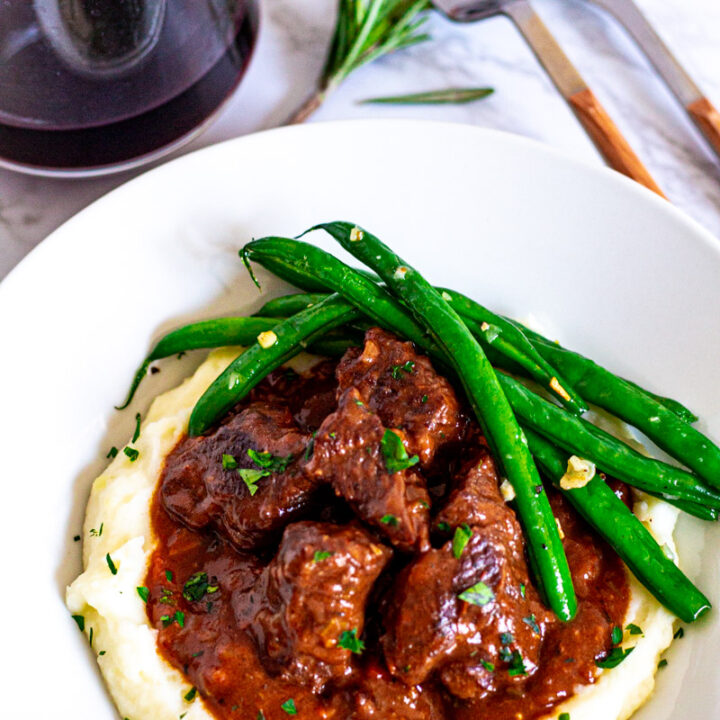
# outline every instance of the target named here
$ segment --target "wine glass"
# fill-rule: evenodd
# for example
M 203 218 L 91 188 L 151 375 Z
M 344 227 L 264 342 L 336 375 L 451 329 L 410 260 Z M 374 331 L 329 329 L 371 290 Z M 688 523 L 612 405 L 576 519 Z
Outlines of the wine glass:
M 0 5 L 0 165 L 30 173 L 54 175 L 85 175 L 102 174 L 137 166 L 172 150 L 195 135 L 212 117 L 238 84 L 248 63 L 256 40 L 258 19 L 257 0 L 1 0 Z

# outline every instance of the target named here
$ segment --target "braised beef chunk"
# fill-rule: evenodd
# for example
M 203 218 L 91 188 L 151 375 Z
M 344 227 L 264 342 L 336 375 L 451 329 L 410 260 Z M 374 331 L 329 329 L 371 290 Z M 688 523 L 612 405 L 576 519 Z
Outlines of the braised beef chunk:
M 339 526 L 328 523 L 300 522 L 287 526 L 277 555 L 259 578 L 250 594 L 241 593 L 233 600 L 239 625 L 248 628 L 255 638 L 263 662 L 270 672 L 318 691 L 331 679 L 344 678 L 351 670 L 353 650 L 360 653 L 366 602 L 374 582 L 393 554 L 364 530 L 353 526 Z
M 429 512 L 429 498 L 423 477 L 412 467 L 392 473 L 388 471 L 382 443 L 386 429 L 379 418 L 361 398 L 359 391 L 351 387 L 340 397 L 338 410 L 326 418 L 315 436 L 312 459 L 306 467 L 307 473 L 318 480 L 330 482 L 336 493 L 347 501 L 361 519 L 375 527 L 395 546 L 404 550 L 428 548 Z
M 411 343 L 399 341 L 393 334 L 378 328 L 372 328 L 366 333 L 364 349 L 350 349 L 338 365 L 337 373 L 340 393 L 352 387 L 357 388 L 361 399 L 372 411 L 377 413 L 382 423 L 387 427 L 397 428 L 403 431 L 409 453 L 419 455 L 421 467 L 426 470 L 433 467 L 436 454 L 444 448 L 449 449 L 462 439 L 466 421 L 458 399 L 450 383 L 443 377 L 437 374 L 428 358 L 416 353 Z
M 512 512 L 504 503 L 497 488 L 497 478 L 486 451 L 481 451 L 471 465 L 462 473 L 446 507 L 440 515 L 458 537 L 418 557 L 397 580 L 387 606 L 385 621 L 386 633 L 382 640 L 386 659 L 391 672 L 409 684 L 422 683 L 435 671 L 452 694 L 461 698 L 477 698 L 497 689 L 498 682 L 516 682 L 533 673 L 537 666 L 546 623 L 550 620 L 530 584 L 523 554 L 520 530 Z
M 310 437 L 299 430 L 287 406 L 269 402 L 255 402 L 231 417 L 209 435 L 184 439 L 168 459 L 162 479 L 162 498 L 167 510 L 189 526 L 197 529 L 212 525 L 240 549 L 251 549 L 269 543 L 289 521 L 299 516 L 307 509 L 318 483 L 302 471 L 301 463 Z M 244 480 L 239 470 L 248 470 Z M 247 452 L 256 453 L 253 459 Z
M 362 676 L 357 687 L 351 693 L 352 703 L 350 717 L 354 720 L 444 720 L 447 716 L 441 693 L 435 687 L 409 686 L 390 675 L 384 667 L 377 662 L 371 662 L 362 667 Z
M 251 401 L 269 400 L 286 403 L 301 432 L 313 432 L 318 428 L 325 417 L 335 409 L 337 384 L 335 376 L 337 361 L 328 360 L 317 363 L 309 372 L 300 374 L 289 368 L 281 368 L 269 374 L 265 380 L 250 393 Z

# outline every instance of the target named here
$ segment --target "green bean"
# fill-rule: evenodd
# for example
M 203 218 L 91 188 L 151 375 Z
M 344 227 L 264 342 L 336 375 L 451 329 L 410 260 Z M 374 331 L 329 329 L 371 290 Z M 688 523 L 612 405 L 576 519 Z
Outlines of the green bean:
M 489 343 L 495 344 L 499 352 L 515 362 L 533 379 L 554 394 L 567 409 L 575 414 L 580 415 L 588 410 L 586 404 L 567 379 L 560 374 L 559 370 L 545 359 L 527 338 L 521 329 L 503 317 L 492 312 L 475 301 L 456 291 L 444 288 L 438 288 L 448 302 L 464 320 L 472 320 L 476 328 L 475 335 L 482 332 Z
M 570 620 L 576 613 L 577 603 L 567 562 L 549 502 L 517 421 L 494 372 L 481 347 L 446 300 L 417 272 L 374 236 L 347 223 L 329 223 L 320 226 L 332 235 L 350 253 L 377 272 L 386 283 L 406 304 L 431 333 L 460 378 L 480 423 L 495 452 L 495 456 L 515 490 L 518 513 L 524 527 L 533 564 L 538 570 L 538 579 L 550 606 L 561 619 Z
M 399 328 L 402 335 L 427 351 L 437 356 L 440 352 L 426 330 L 411 317 L 403 306 L 385 289 L 322 249 L 303 241 L 278 237 L 269 237 L 251 241 L 240 251 L 244 258 L 255 261 L 274 272 L 281 267 L 288 278 L 301 275 L 311 283 L 315 282 L 333 290 L 361 309 L 363 313 L 381 325 L 392 322 L 394 327 Z
M 195 349 L 235 345 L 246 345 L 253 342 L 259 333 L 271 329 L 279 322 L 274 318 L 229 317 L 202 321 L 187 325 L 171 332 L 158 341 L 136 372 L 124 403 L 115 409 L 122 410 L 130 404 L 139 385 L 145 376 L 150 365 L 153 361 Z
M 276 336 L 271 346 L 265 347 L 256 341 L 227 367 L 225 371 L 215 380 L 200 398 L 193 409 L 189 423 L 189 436 L 201 435 L 226 413 L 270 372 L 278 367 L 330 330 L 353 320 L 358 316 L 357 310 L 335 294 L 325 300 L 275 325 L 271 331 Z
M 228 317 L 197 322 L 187 325 L 169 333 L 159 341 L 137 370 L 135 374 L 124 403 L 115 409 L 122 410 L 129 405 L 152 362 L 174 355 L 198 349 L 208 349 L 234 345 L 243 346 L 253 343 L 259 333 L 273 328 L 279 322 L 277 317 Z M 347 332 L 339 334 L 331 332 L 315 340 L 308 348 L 308 352 L 332 357 L 341 355 L 350 347 L 362 344 L 357 334 Z
M 327 297 L 327 293 L 296 293 L 275 298 L 268 301 L 255 313 L 256 316 L 269 317 L 279 317 L 284 318 L 292 315 L 320 302 Z
M 525 425 L 546 437 L 565 450 L 592 461 L 612 475 L 640 489 L 684 500 L 701 503 L 713 508 L 720 508 L 720 494 L 704 485 L 697 477 L 685 471 L 655 459 L 645 457 L 618 439 L 583 419 L 575 417 L 534 393 L 514 378 L 501 373 L 498 378 L 514 410 Z
M 537 348 L 539 352 L 549 358 L 562 359 L 562 363 L 571 375 L 594 385 L 605 386 L 612 388 L 610 392 L 624 395 L 627 391 L 626 385 L 634 388 L 645 396 L 654 400 L 662 405 L 687 423 L 694 423 L 699 419 L 693 412 L 676 400 L 655 394 L 628 380 L 620 378 L 583 356 L 565 348 L 514 320 L 508 319 L 510 323 L 521 329 Z M 648 417 L 653 416 L 655 412 L 649 412 Z M 597 388 L 593 394 L 597 394 Z M 589 398 L 590 402 L 596 402 Z
M 570 378 L 588 400 L 639 429 L 670 455 L 687 466 L 713 486 L 720 488 L 720 448 L 702 433 L 681 419 L 672 411 L 637 387 L 617 377 L 592 361 L 576 353 L 563 349 L 556 345 L 537 340 L 537 347 Z
M 396 316 L 406 309 L 366 273 L 361 273 L 316 246 L 297 240 L 278 237 L 268 237 L 249 242 L 241 252 L 244 260 L 257 262 L 286 280 L 304 288 L 315 288 L 321 285 L 342 295 L 354 303 L 360 298 L 369 302 L 369 309 L 365 312 L 380 325 L 387 321 L 387 312 Z M 502 356 L 522 367 L 532 377 L 555 393 L 562 404 L 576 414 L 580 414 L 588 408 L 562 378 L 542 357 L 517 328 L 502 317 L 493 314 L 459 293 L 442 290 L 449 303 L 459 305 L 473 316 L 473 333 L 486 352 L 491 347 L 497 352 L 498 362 L 502 363 Z M 303 302 L 317 302 L 318 294 L 298 294 L 272 300 L 262 308 L 259 313 L 275 315 L 299 310 Z M 437 354 L 436 349 L 421 326 L 408 317 L 402 320 L 404 326 L 403 335 L 427 351 Z M 490 325 L 480 318 L 499 321 L 500 325 Z
M 618 554 L 638 580 L 661 603 L 685 622 L 693 622 L 712 608 L 710 602 L 666 555 L 647 529 L 604 482 L 597 476 L 583 487 L 570 490 L 561 490 L 564 496 L 583 517 Z M 526 428 L 526 435 L 531 452 L 545 473 L 557 487 L 567 468 L 567 456 L 542 437 Z

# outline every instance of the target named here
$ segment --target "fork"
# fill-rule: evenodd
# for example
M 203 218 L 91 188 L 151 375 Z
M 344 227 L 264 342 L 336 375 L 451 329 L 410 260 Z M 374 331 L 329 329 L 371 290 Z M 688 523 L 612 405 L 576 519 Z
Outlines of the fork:
M 470 22 L 503 13 L 510 18 L 524 37 L 530 47 L 608 165 L 664 197 L 663 193 L 615 124 L 535 11 L 528 0 L 432 0 L 433 5 L 453 21 Z

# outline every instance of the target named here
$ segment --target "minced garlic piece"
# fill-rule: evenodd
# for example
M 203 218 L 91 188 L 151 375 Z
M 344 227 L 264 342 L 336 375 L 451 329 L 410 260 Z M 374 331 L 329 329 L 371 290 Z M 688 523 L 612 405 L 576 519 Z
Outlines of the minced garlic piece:
M 445 291 L 444 290 L 441 294 L 442 298 L 448 302 L 452 301 L 452 298 L 450 294 Z
M 560 539 L 562 540 L 565 538 L 565 534 L 561 525 L 560 521 L 559 521 L 556 516 L 555 520 L 557 527 Z
M 262 332 L 257 336 L 257 340 L 262 348 L 267 349 L 271 347 L 277 343 L 278 339 L 276 334 L 271 330 Z
M 510 502 L 515 499 L 515 491 L 511 483 L 506 479 L 504 479 L 501 484 L 499 489 L 503 498 L 506 502 Z
M 596 468 L 594 463 L 579 457 L 572 455 L 568 460 L 566 472 L 560 480 L 560 487 L 564 490 L 571 490 L 581 488 L 588 484 L 592 480 L 596 473 Z
M 399 266 L 396 270 L 393 276 L 395 280 L 400 280 L 404 279 L 408 269 L 404 266 Z
M 552 376 L 550 383 L 550 388 L 564 399 L 564 400 L 568 401 L 570 400 L 570 396 L 564 388 L 560 384 L 556 377 Z
M 351 229 L 350 234 L 350 242 L 356 242 L 362 240 L 364 237 L 364 232 L 358 227 L 356 226 Z
M 481 331 L 485 332 L 489 330 L 490 329 L 490 325 L 486 322 L 483 322 L 481 325 Z

